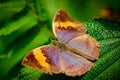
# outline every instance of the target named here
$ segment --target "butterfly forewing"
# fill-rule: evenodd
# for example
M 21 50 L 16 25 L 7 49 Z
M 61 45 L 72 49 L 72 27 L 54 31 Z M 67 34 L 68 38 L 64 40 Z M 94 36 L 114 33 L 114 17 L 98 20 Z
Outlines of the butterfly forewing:
M 23 65 L 29 66 L 37 69 L 46 73 L 51 73 L 49 74 L 56 73 L 60 73 L 60 64 L 59 59 L 60 49 L 56 47 L 47 45 L 48 46 L 44 46 L 33 49 L 30 53 L 25 56 L 22 62 Z
M 96 40 L 89 36 L 90 35 L 84 34 L 86 35 L 82 35 L 74 38 L 67 43 L 68 46 L 69 44 L 69 48 L 70 47 L 74 50 L 79 51 L 77 53 L 90 60 L 93 60 L 98 59 L 99 55 L 99 50 L 100 52 L 99 45 L 99 44 Z
M 52 22 L 53 27 L 53 31 L 55 36 L 60 40 L 66 42 L 77 36 L 84 34 L 85 34 L 86 30 L 87 31 L 83 24 L 75 20 L 70 19 L 67 14 L 64 10 L 59 10 L 56 14 L 53 20 L 53 24 Z

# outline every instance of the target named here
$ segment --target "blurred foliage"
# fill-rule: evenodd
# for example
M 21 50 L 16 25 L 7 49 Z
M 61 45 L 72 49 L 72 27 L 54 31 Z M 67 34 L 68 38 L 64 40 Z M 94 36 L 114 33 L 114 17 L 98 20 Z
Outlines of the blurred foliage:
M 37 79 L 44 80 L 75 80 L 91 80 L 95 79 L 96 80 L 119 80 L 120 78 L 120 47 L 120 13 L 119 0 L 66 0 L 16 0 L 0 0 L 0 80 L 19 80 L 17 79 L 24 80 L 39 80 Z M 97 39 L 100 43 L 101 49 L 100 58 L 96 61 L 94 62 L 95 64 L 93 68 L 88 72 L 84 75 L 79 77 L 69 77 L 62 74 L 53 75 L 45 74 L 39 71 L 32 68 L 21 66 L 21 62 L 25 54 L 26 54 L 32 49 L 46 44 L 50 44 L 50 39 L 54 37 L 51 24 L 52 24 L 52 19 L 57 10 L 59 9 L 61 8 L 65 9 L 70 16 L 71 18 L 75 18 L 83 22 L 88 30 L 88 34 Z M 95 18 L 97 19 L 92 19 Z

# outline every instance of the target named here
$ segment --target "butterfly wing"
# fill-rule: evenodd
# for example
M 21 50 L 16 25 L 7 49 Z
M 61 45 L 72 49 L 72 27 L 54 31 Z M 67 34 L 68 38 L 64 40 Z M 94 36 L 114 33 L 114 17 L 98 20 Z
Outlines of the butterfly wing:
M 67 14 L 64 10 L 60 9 L 56 14 L 54 17 L 52 25 L 53 27 L 53 31 L 55 36 L 61 41 L 67 42 L 68 41 L 75 37 L 80 35 L 85 34 L 86 30 L 87 31 L 83 24 L 75 20 L 70 19 Z
M 69 76 L 79 76 L 87 72 L 93 65 L 93 63 L 84 58 L 73 53 L 72 52 L 63 50 L 61 51 L 59 48 L 51 46 L 41 46 L 43 47 L 36 48 L 30 52 L 30 53 L 25 56 L 22 62 L 23 65 L 32 67 L 37 69 L 46 73 L 52 74 L 53 73 L 57 74 L 60 73 L 64 73 Z
M 81 56 L 77 55 L 72 52 L 68 51 L 63 51 L 62 53 L 61 51 L 60 58 L 61 69 L 62 73 L 64 73 L 69 76 L 79 76 L 84 74 L 88 71 L 90 70 L 90 69 L 93 65 L 94 64 L 90 61 L 86 59 Z
M 67 43 L 67 45 L 68 45 L 73 49 L 77 51 L 78 51 L 78 53 L 88 59 L 93 60 L 98 59 L 100 50 L 99 48 L 100 46 L 98 42 L 93 38 L 86 34 L 79 36 L 74 38 Z
M 59 55 L 60 51 L 57 47 L 51 46 L 47 46 L 49 45 L 45 46 L 44 46 L 36 48 L 29 53 L 25 56 L 22 62 L 23 65 L 32 67 L 37 69 L 46 73 L 51 73 L 49 74 L 56 73 L 60 73 L 60 68 Z

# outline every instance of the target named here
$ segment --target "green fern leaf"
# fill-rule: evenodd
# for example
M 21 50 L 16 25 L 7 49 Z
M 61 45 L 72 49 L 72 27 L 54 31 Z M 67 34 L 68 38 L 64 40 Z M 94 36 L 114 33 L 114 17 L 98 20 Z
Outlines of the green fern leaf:
M 12 21 L 5 24 L 0 30 L 0 36 L 3 36 L 1 35 L 5 36 L 18 29 L 23 26 L 27 23 L 30 23 L 33 18 L 35 18 L 35 15 L 34 15 L 30 13 L 28 15 L 24 16 L 20 19 L 16 21 Z
M 0 22 L 4 20 L 8 19 L 13 15 L 16 13 L 21 11 L 25 6 L 26 5 L 24 0 L 14 1 L 10 0 L 12 1 L 4 1 L 1 3 L 0 4 Z
M 0 48 L 1 46 L 0 51 L 1 52 L 0 55 L 1 55 L 5 49 L 6 49 L 8 45 L 11 45 L 9 44 L 13 42 L 13 40 L 14 40 L 18 37 L 26 32 L 33 27 L 38 24 L 37 16 L 34 14 L 30 13 L 26 15 L 23 17 L 19 19 L 21 20 L 16 20 L 16 22 L 12 21 L 11 23 L 9 20 L 8 24 L 3 27 L 0 31 L 1 35 L 0 33 L 1 37 L 0 35 Z
M 17 79 L 22 80 L 39 80 L 39 78 L 42 73 L 39 71 L 35 69 L 33 69 L 29 67 L 26 67 L 22 69 L 20 73 L 22 74 L 19 74 L 19 78 Z M 24 75 L 29 75 L 27 76 L 22 76 Z M 31 74 L 32 73 L 34 74 Z

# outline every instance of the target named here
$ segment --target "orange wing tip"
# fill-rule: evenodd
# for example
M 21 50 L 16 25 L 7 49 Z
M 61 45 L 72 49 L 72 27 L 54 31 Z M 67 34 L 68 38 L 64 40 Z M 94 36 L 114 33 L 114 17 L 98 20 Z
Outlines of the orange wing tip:
M 22 65 L 27 66 L 34 68 L 37 68 L 35 69 L 45 72 L 43 73 L 47 73 L 51 74 L 50 67 L 52 66 L 48 63 L 47 58 L 42 51 L 41 47 L 38 48 L 36 48 L 29 53 L 25 56 L 22 62 Z M 43 47 L 44 47 L 44 46 L 43 45 Z

